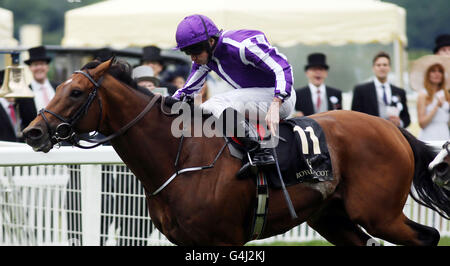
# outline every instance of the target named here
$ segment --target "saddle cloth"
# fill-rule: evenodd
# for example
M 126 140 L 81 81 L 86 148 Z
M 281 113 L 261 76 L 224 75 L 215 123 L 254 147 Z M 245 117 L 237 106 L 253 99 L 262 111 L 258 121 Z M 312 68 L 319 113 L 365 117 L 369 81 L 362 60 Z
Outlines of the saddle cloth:
M 312 119 L 307 117 L 300 117 L 286 120 L 281 122 L 279 126 L 279 133 L 281 137 L 277 147 L 275 148 L 283 180 L 286 186 L 304 182 L 319 182 L 332 180 L 333 176 L 331 160 L 326 141 L 324 132 L 318 123 Z M 282 188 L 275 165 L 267 169 L 263 169 L 268 179 L 269 186 L 275 188 Z M 237 147 L 235 142 L 231 142 Z

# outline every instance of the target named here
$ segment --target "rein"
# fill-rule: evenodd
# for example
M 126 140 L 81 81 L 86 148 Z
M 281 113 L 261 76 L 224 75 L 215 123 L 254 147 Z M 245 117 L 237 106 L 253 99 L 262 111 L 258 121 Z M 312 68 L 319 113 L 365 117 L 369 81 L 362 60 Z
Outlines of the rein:
M 156 195 L 166 187 L 174 178 L 180 174 L 187 172 L 198 171 L 213 168 L 215 164 L 224 150 L 227 144 L 227 142 L 225 142 L 225 143 L 221 148 L 219 151 L 211 164 L 202 166 L 185 168 L 180 170 L 175 170 L 177 171 L 156 190 L 152 193 L 149 195 L 154 196 Z M 175 163 L 175 167 L 177 167 L 178 157 L 179 159 L 179 154 L 181 150 L 181 147 L 183 138 L 181 138 L 176 161 Z
M 164 110 L 164 98 L 159 94 L 155 94 L 151 100 L 141 112 L 131 121 L 114 133 L 109 136 L 99 140 L 91 139 L 94 135 L 90 136 L 91 138 L 82 138 L 73 129 L 74 125 L 86 114 L 88 109 L 97 95 L 99 87 L 100 88 L 104 78 L 103 75 L 97 83 L 88 72 L 86 72 L 80 70 L 73 72 L 76 74 L 83 74 L 94 86 L 93 90 L 89 95 L 87 100 L 75 113 L 71 118 L 67 119 L 54 112 L 44 108 L 39 111 L 39 115 L 41 115 L 47 127 L 52 143 L 55 144 L 61 141 L 70 141 L 70 143 L 79 148 L 88 149 L 94 148 L 111 140 L 121 135 L 143 118 L 161 97 L 161 109 L 162 113 L 168 116 L 177 115 Z M 206 169 L 213 168 L 226 146 L 227 142 L 223 145 L 212 162 L 208 165 L 185 168 L 178 171 L 178 162 L 182 147 L 184 136 L 182 136 L 179 145 L 175 162 L 175 166 L 176 172 L 155 191 L 150 196 L 154 196 L 164 189 L 175 177 L 185 172 L 198 171 Z M 44 113 L 49 113 L 63 122 L 57 126 L 55 131 L 51 130 L 50 123 Z M 100 111 L 96 132 L 98 132 L 100 126 L 102 115 L 102 105 L 101 100 L 98 96 Z M 80 139 L 88 142 L 96 144 L 91 146 L 83 146 L 79 144 Z
M 93 90 L 89 95 L 87 100 L 77 111 L 73 116 L 67 119 L 54 112 L 44 108 L 39 111 L 39 115 L 41 115 L 47 127 L 50 137 L 52 143 L 55 144 L 61 141 L 68 141 L 73 145 L 80 148 L 87 149 L 94 148 L 111 140 L 121 135 L 140 120 L 153 106 L 162 95 L 156 94 L 146 106 L 142 112 L 131 121 L 116 132 L 107 137 L 97 140 L 91 138 L 97 134 L 89 136 L 89 138 L 84 138 L 75 133 L 73 127 L 87 112 L 93 101 L 97 95 L 98 89 L 100 88 L 104 78 L 103 76 L 96 82 L 89 73 L 79 70 L 74 72 L 76 74 L 83 74 L 94 86 Z M 57 126 L 54 132 L 51 127 L 48 120 L 45 115 L 45 113 L 49 113 L 63 122 Z M 102 115 L 102 106 L 101 99 L 98 97 L 100 112 L 96 132 L 98 132 L 100 126 Z M 79 143 L 80 139 L 91 143 L 95 143 L 95 145 L 89 146 L 84 146 Z

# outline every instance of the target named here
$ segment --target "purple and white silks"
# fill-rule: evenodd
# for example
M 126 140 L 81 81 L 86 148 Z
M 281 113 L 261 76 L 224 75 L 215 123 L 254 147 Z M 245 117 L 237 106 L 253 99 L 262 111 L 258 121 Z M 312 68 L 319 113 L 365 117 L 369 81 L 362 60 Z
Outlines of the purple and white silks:
M 268 40 L 262 32 L 254 30 L 236 30 L 222 32 L 213 53 L 211 61 L 206 65 L 200 65 L 193 63 L 191 72 L 184 87 L 175 92 L 173 97 L 179 98 L 182 93 L 191 94 L 201 89 L 206 79 L 208 72 L 213 70 L 223 79 L 236 89 L 255 88 L 274 88 L 274 97 L 278 97 L 284 101 L 291 96 L 293 81 L 293 77 L 292 68 L 287 59 L 283 54 L 279 53 L 277 49 L 269 44 Z

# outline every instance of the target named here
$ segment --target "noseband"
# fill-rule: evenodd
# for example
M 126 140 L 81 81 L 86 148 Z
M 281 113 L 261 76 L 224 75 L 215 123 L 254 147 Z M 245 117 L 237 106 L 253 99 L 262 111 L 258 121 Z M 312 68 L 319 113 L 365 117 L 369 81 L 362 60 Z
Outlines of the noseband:
M 122 134 L 142 118 L 151 108 L 161 96 L 159 95 L 155 95 L 142 112 L 126 125 L 111 135 L 102 139 L 93 139 L 99 130 L 102 116 L 102 105 L 100 97 L 97 97 L 99 104 L 100 112 L 95 133 L 87 138 L 82 137 L 74 131 L 74 126 L 82 117 L 86 115 L 89 108 L 96 97 L 99 88 L 100 88 L 104 78 L 102 75 L 97 83 L 89 73 L 79 70 L 74 72 L 74 74 L 83 74 L 94 86 L 86 101 L 69 119 L 67 119 L 54 112 L 44 108 L 39 111 L 39 115 L 41 115 L 45 123 L 53 145 L 58 143 L 61 141 L 66 141 L 77 147 L 87 149 L 93 148 L 105 143 Z M 49 113 L 63 122 L 56 127 L 56 131 L 52 129 L 45 113 Z M 80 139 L 91 143 L 95 143 L 95 145 L 89 146 L 84 146 L 79 144 Z

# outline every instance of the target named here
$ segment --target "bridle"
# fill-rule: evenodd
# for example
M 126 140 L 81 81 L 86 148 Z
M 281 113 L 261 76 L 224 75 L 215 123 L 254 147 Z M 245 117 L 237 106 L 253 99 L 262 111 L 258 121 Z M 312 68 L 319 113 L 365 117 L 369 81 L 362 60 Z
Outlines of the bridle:
M 65 141 L 77 147 L 87 149 L 94 148 L 109 141 L 122 134 L 141 119 L 152 107 L 161 96 L 162 95 L 156 94 L 140 114 L 131 121 L 116 132 L 107 137 L 100 139 L 93 139 L 97 134 L 100 127 L 102 116 L 102 103 L 100 97 L 97 97 L 98 90 L 103 82 L 104 76 L 101 76 L 97 82 L 96 82 L 86 69 L 86 72 L 78 70 L 73 73 L 76 74 L 81 74 L 87 78 L 94 86 L 92 92 L 90 92 L 88 98 L 70 118 L 65 118 L 54 112 L 44 108 L 39 111 L 39 115 L 41 115 L 46 125 L 50 139 L 53 145 L 63 141 Z M 90 135 L 86 138 L 81 136 L 75 132 L 74 127 L 79 120 L 86 115 L 88 110 L 95 98 L 99 99 L 98 100 L 100 112 L 97 124 L 97 128 L 94 134 Z M 52 129 L 45 113 L 49 113 L 59 119 L 62 122 L 57 126 L 55 130 Z M 92 143 L 96 145 L 86 146 L 79 144 L 80 140 L 86 141 Z

